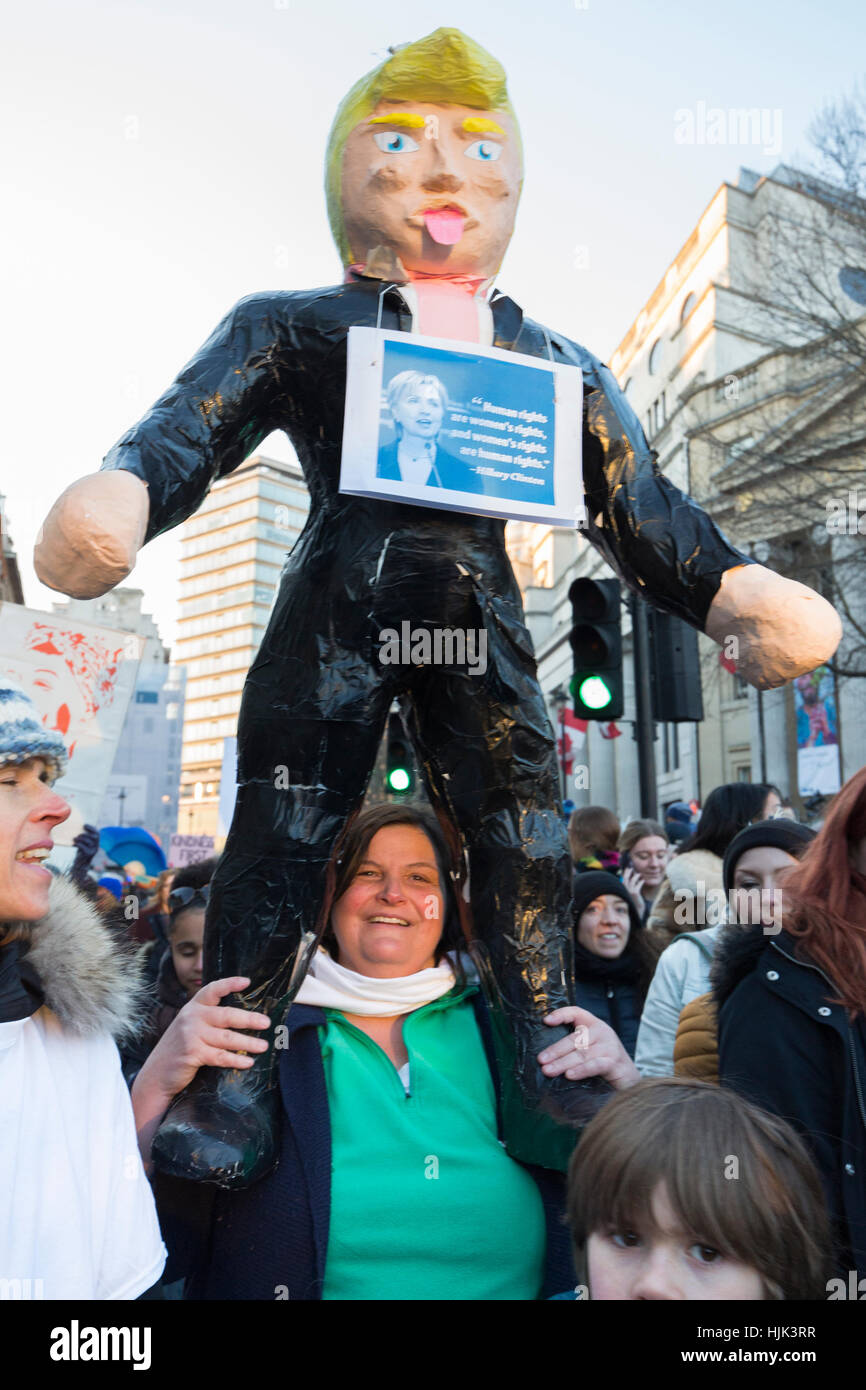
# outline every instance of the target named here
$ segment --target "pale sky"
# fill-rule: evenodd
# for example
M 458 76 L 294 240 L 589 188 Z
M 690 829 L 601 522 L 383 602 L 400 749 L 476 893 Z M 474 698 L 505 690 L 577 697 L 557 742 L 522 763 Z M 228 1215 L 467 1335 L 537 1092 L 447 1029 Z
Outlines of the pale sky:
M 59 597 L 36 582 L 31 561 L 34 536 L 52 500 L 75 477 L 96 470 L 111 445 L 149 406 L 237 299 L 250 292 L 334 284 L 342 275 L 325 216 L 322 171 L 326 135 L 337 104 L 354 81 L 384 58 L 388 45 L 418 38 L 442 24 L 460 26 L 503 61 L 523 134 L 528 172 L 516 232 L 497 284 L 536 318 L 608 358 L 723 180 L 735 181 L 740 164 L 765 172 L 807 153 L 806 128 L 819 106 L 852 90 L 866 43 L 866 18 L 857 0 L 828 0 L 818 9 L 802 0 L 730 0 L 722 7 L 677 0 L 654 6 L 643 0 L 461 0 L 461 4 L 357 0 L 44 0 L 5 16 L 0 108 L 5 136 L 2 375 L 5 393 L 0 484 L 30 606 L 46 608 Z M 676 141 L 677 113 L 709 108 L 761 108 L 775 145 L 686 145 Z M 178 545 L 177 531 L 148 545 L 128 583 L 141 588 L 167 642 L 175 637 Z M 274 436 L 263 451 L 288 453 Z

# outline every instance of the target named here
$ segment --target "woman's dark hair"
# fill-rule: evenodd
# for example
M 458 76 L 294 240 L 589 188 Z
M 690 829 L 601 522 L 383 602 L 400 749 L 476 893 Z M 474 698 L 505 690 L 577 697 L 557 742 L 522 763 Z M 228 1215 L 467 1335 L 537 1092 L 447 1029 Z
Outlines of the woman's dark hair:
M 692 835 L 679 848 L 679 855 L 695 850 L 705 850 L 723 858 L 728 845 L 737 833 L 753 822 L 763 819 L 763 812 L 768 796 L 778 790 L 770 784 L 737 782 L 719 785 L 710 792 L 702 809 L 698 826 Z
M 210 883 L 219 862 L 219 856 L 213 856 L 176 870 L 171 886 L 171 891 L 185 887 L 200 890 Z M 169 901 L 169 934 L 173 928 L 175 921 L 190 908 L 199 909 L 204 905 L 200 899 L 193 898 L 183 905 L 173 907 Z
M 183 887 L 190 887 L 199 889 L 210 883 L 219 861 L 219 856 L 214 856 L 180 868 L 176 871 L 172 882 L 172 890 Z
M 329 879 L 333 878 L 333 888 L 326 896 L 327 917 L 321 940 L 334 959 L 338 959 L 338 945 L 331 924 L 331 908 L 350 886 L 367 854 L 371 841 L 379 831 L 390 826 L 407 825 L 420 830 L 432 844 L 437 865 L 443 900 L 443 928 L 435 953 L 437 966 L 447 952 L 454 953 L 458 963 L 458 978 L 462 973 L 459 967 L 459 953 L 464 944 L 455 895 L 452 858 L 443 830 L 434 815 L 424 807 L 410 803 L 403 805 L 384 804 L 365 809 L 347 825 L 335 847 Z

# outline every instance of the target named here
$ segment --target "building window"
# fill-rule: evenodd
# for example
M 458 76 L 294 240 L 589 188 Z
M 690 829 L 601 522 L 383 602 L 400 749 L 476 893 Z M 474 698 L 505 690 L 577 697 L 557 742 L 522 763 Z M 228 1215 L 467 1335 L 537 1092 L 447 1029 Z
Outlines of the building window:
M 628 397 L 633 384 L 633 378 L 629 377 L 622 388 L 623 395 Z
M 158 704 L 159 700 L 159 696 L 158 692 L 139 690 L 136 693 L 136 703 L 141 704 Z
M 697 301 L 697 297 L 695 293 L 691 291 L 687 296 L 683 303 L 680 316 L 680 323 L 684 322 L 686 318 L 690 315 L 695 306 Z
M 662 750 L 663 772 L 668 773 L 677 771 L 680 764 L 680 752 L 679 747 L 678 724 L 674 723 L 663 723 L 662 728 Z
M 839 284 L 846 295 L 860 305 L 866 305 L 866 269 L 858 267 L 846 266 L 839 271 Z
M 660 338 L 655 341 L 650 351 L 648 363 L 648 369 L 650 374 L 654 374 L 658 371 L 661 364 L 662 346 L 662 340 Z
M 745 679 L 741 676 L 737 674 L 732 674 L 733 692 L 733 698 L 739 700 L 748 699 L 749 686 Z

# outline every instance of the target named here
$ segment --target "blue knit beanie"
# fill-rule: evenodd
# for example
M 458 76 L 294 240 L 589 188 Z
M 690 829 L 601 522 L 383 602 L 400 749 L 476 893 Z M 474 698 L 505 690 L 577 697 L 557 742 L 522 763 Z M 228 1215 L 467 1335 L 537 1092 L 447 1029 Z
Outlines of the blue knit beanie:
M 0 676 L 0 766 L 8 764 L 20 764 L 37 757 L 44 759 L 52 782 L 65 774 L 68 760 L 67 749 L 59 733 L 48 731 L 42 724 L 35 706 L 23 689 L 7 677 Z

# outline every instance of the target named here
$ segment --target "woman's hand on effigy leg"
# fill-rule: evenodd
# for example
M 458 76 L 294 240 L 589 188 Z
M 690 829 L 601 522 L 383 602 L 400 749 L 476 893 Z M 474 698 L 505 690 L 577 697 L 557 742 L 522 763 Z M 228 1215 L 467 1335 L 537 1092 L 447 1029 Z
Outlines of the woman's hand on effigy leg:
M 570 1080 L 581 1081 L 600 1076 L 616 1089 L 625 1089 L 641 1079 L 640 1074 L 617 1035 L 611 1027 L 586 1010 L 573 1006 L 567 1006 L 556 1010 L 544 1018 L 544 1022 L 551 1026 L 571 1025 L 575 1029 L 571 1035 L 553 1044 L 537 1056 L 544 1074 L 551 1077 L 564 1075 Z
M 265 1040 L 237 1030 L 268 1028 L 270 1023 L 268 1016 L 235 1007 L 222 1007 L 219 1001 L 226 995 L 240 991 L 250 984 L 248 977 L 231 977 L 207 983 L 179 1012 L 143 1065 L 133 1084 L 131 1095 L 142 1159 L 148 1165 L 153 1137 L 173 1098 L 191 1082 L 202 1065 L 246 1069 L 253 1065 L 254 1057 L 247 1054 L 264 1052 L 269 1045 Z

